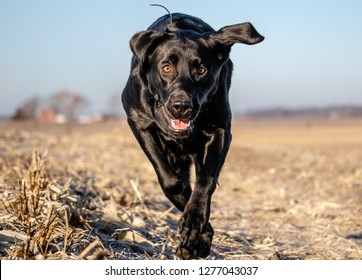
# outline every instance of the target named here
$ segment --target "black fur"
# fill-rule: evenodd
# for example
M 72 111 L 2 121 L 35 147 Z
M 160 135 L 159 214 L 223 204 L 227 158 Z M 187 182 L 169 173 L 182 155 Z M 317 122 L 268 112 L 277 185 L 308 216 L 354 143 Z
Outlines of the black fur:
M 160 18 L 149 27 L 147 31 L 139 32 L 132 37 L 130 44 L 133 54 L 130 75 L 122 95 L 122 102 L 128 117 L 128 123 L 143 150 L 152 164 L 157 174 L 162 190 L 168 198 L 182 213 L 179 223 L 179 230 L 181 241 L 176 253 L 178 257 L 183 259 L 204 258 L 209 255 L 213 234 L 213 230 L 209 222 L 211 198 L 216 186 L 217 180 L 231 142 L 231 114 L 228 95 L 231 81 L 232 65 L 229 55 L 232 45 L 236 43 L 253 44 L 259 43 L 264 39 L 249 22 L 228 26 L 216 31 L 200 19 L 182 14 L 172 14 L 172 23 L 168 14 Z M 196 181 L 192 191 L 190 185 L 190 169 L 192 163 L 196 167 Z

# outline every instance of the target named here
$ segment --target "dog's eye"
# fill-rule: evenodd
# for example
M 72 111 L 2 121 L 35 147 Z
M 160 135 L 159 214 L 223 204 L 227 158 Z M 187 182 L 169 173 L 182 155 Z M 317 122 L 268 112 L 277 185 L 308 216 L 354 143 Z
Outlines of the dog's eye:
M 205 68 L 202 66 L 201 66 L 197 68 L 197 73 L 198 75 L 202 75 L 206 73 L 206 68 Z
M 162 67 L 162 69 L 163 73 L 167 73 L 166 74 L 171 72 L 172 70 L 172 69 L 171 65 L 167 65 L 169 64 L 165 65 Z

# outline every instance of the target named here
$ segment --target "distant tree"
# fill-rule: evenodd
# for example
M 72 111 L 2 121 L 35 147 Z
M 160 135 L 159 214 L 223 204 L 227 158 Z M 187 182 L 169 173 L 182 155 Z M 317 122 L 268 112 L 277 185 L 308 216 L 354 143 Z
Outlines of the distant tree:
M 12 119 L 19 120 L 27 120 L 34 119 L 35 117 L 40 104 L 40 100 L 39 97 L 35 96 L 33 96 L 24 102 L 21 106 L 17 108 L 15 113 L 12 118 Z
M 76 117 L 77 111 L 83 107 L 89 104 L 88 100 L 80 94 L 65 90 L 56 92 L 56 93 L 47 98 L 40 98 L 36 96 L 30 98 L 17 108 L 16 111 L 12 117 L 12 119 L 19 120 L 27 120 L 36 119 L 41 112 L 45 109 L 52 110 L 56 114 L 60 114 L 64 116 L 68 119 L 72 119 Z
M 76 115 L 77 110 L 89 104 L 88 100 L 80 94 L 71 92 L 66 90 L 63 90 L 58 92 L 51 96 L 50 101 L 50 105 L 57 114 L 62 114 L 66 116 L 67 118 L 71 119 L 75 117 Z

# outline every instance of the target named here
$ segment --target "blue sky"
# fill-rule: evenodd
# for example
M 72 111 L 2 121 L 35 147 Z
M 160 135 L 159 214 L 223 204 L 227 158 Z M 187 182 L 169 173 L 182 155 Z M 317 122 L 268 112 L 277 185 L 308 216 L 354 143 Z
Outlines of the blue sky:
M 337 0 L 271 1 L 264 0 L 244 1 L 240 0 L 228 1 L 192 0 L 174 1 L 152 1 L 137 0 L 131 1 L 107 0 L 101 1 L 83 0 L 63 1 L 45 0 L 0 0 L 0 115 L 8 115 L 14 112 L 16 107 L 33 95 L 46 96 L 63 89 L 81 93 L 90 101 L 89 111 L 109 111 L 111 96 L 121 93 L 128 77 L 131 54 L 128 42 L 132 35 L 138 31 L 145 30 L 156 19 L 166 13 L 162 8 L 148 6 L 153 3 L 163 4 L 172 12 L 181 12 L 200 17 L 216 29 L 232 24 L 250 21 L 266 39 L 261 44 L 252 46 L 234 45 L 231 55 L 235 67 L 231 92 L 232 109 L 236 112 L 257 108 L 281 106 L 288 107 L 297 107 L 313 105 L 322 106 L 344 104 L 362 104 L 362 1 Z

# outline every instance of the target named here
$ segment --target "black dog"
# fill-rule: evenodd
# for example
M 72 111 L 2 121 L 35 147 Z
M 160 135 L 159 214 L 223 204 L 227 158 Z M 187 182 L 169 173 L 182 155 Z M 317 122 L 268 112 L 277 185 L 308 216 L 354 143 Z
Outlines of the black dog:
M 213 229 L 209 222 L 211 198 L 217 184 L 218 176 L 224 162 L 231 140 L 231 113 L 228 96 L 233 65 L 228 55 L 233 44 L 240 43 L 252 45 L 260 42 L 264 39 L 249 22 L 223 27 L 217 32 L 200 19 L 182 14 L 172 14 L 160 18 L 149 27 L 147 31 L 139 32 L 132 37 L 130 44 L 133 54 L 130 76 L 122 94 L 122 102 L 128 117 L 128 123 L 143 150 L 154 167 L 163 191 L 170 201 L 183 213 L 179 223 L 180 245 L 176 252 L 177 256 L 182 259 L 203 258 L 209 256 L 213 233 Z M 193 191 L 190 186 L 190 169 L 192 162 L 196 169 L 196 180 Z

